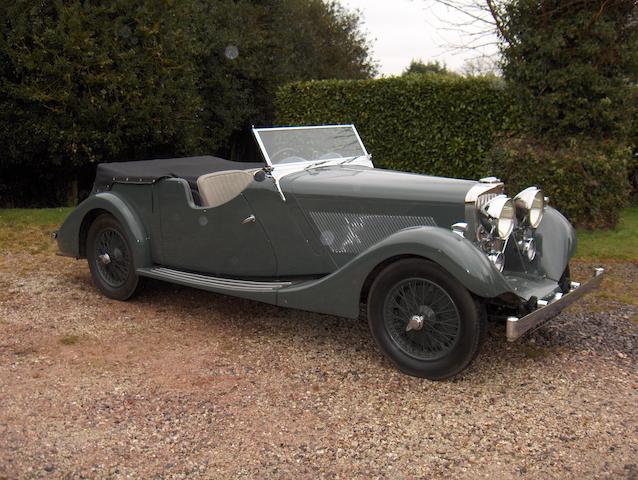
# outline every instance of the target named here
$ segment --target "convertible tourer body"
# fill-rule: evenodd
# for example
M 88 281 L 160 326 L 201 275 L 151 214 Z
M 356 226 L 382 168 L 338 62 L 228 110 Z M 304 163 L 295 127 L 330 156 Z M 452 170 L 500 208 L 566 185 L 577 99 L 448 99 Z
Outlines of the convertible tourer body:
M 298 309 L 357 318 L 364 303 L 373 336 L 381 349 L 404 373 L 434 379 L 448 378 L 464 369 L 478 352 L 488 316 L 505 319 L 507 338 L 512 341 L 553 317 L 572 302 L 601 283 L 603 269 L 597 269 L 591 281 L 582 285 L 570 281 L 569 262 L 577 244 L 574 229 L 535 186 L 509 198 L 502 182 L 492 177 L 471 181 L 405 173 L 375 168 L 353 125 L 253 129 L 264 163 L 233 162 L 210 156 L 175 159 L 99 164 L 92 194 L 75 209 L 55 235 L 62 255 L 87 259 L 95 286 L 106 296 L 124 301 L 134 294 L 145 277 Z

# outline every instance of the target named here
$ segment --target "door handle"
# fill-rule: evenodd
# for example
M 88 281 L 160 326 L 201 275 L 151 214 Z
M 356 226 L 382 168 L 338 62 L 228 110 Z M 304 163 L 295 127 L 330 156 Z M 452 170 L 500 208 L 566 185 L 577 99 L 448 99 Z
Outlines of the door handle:
M 254 214 L 251 214 L 251 215 L 244 219 L 241 223 L 245 225 L 245 224 L 254 223 L 256 220 L 256 218 Z

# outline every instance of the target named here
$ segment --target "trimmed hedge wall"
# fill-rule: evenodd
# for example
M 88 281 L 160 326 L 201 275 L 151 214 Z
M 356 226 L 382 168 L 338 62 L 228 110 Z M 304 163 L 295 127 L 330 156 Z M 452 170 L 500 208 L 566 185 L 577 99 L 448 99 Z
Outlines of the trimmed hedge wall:
M 493 143 L 493 135 L 504 128 L 503 122 L 508 106 L 502 86 L 490 79 L 453 77 L 441 75 L 414 75 L 405 77 L 355 81 L 319 81 L 288 84 L 279 90 L 275 103 L 278 124 L 287 125 L 355 123 L 368 150 L 373 154 L 375 164 L 384 168 L 462 178 L 476 178 L 484 176 L 489 167 L 488 156 Z
M 578 225 L 587 228 L 612 228 L 617 224 L 621 207 L 625 205 L 630 193 L 630 183 L 627 177 L 631 167 L 631 148 L 606 141 L 596 141 L 585 138 L 569 138 L 560 146 L 549 146 L 530 138 L 520 136 L 512 138 L 505 138 L 496 142 L 492 155 L 495 175 L 505 179 L 509 194 L 513 194 L 531 185 L 539 185 L 550 198 L 550 203 Z
M 629 148 L 614 142 L 596 141 L 585 138 L 565 138 L 560 145 L 550 147 L 538 140 L 522 134 L 515 107 L 503 82 L 493 78 L 468 78 L 439 75 L 416 75 L 405 77 L 357 81 L 323 81 L 288 84 L 279 90 L 275 102 L 278 124 L 289 125 L 355 123 L 376 165 L 383 168 L 452 177 L 474 179 L 493 175 L 505 180 L 508 194 L 513 195 L 527 186 L 538 185 L 551 198 L 551 202 L 578 226 L 591 227 L 612 227 L 616 224 L 620 208 L 625 205 L 629 196 L 630 170 L 634 164 Z

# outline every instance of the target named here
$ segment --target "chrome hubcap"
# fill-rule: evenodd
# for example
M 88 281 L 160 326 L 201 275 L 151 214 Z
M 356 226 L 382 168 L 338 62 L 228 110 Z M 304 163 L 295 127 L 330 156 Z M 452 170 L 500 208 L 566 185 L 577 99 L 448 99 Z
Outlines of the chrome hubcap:
M 426 323 L 432 323 L 436 321 L 436 314 L 429 306 L 425 305 L 420 305 L 418 309 L 419 313 L 420 314 L 414 315 L 410 318 L 406 327 L 406 332 L 414 331 L 418 331 L 422 329 Z
M 388 291 L 383 308 L 384 324 L 390 338 L 398 348 L 410 356 L 420 360 L 432 360 L 440 358 L 449 353 L 456 345 L 460 337 L 461 319 L 456 305 L 448 293 L 437 284 L 424 278 L 413 277 L 404 279 L 396 284 Z
M 421 330 L 423 327 L 424 317 L 421 315 L 415 315 L 410 318 L 410 319 L 406 327 L 406 332 L 408 332 L 414 330 Z
M 95 254 L 95 263 L 98 272 L 103 281 L 112 288 L 119 288 L 127 282 L 130 274 L 130 268 L 129 263 L 130 257 L 126 243 L 121 233 L 113 228 L 105 228 L 98 233 L 96 237 L 94 250 Z

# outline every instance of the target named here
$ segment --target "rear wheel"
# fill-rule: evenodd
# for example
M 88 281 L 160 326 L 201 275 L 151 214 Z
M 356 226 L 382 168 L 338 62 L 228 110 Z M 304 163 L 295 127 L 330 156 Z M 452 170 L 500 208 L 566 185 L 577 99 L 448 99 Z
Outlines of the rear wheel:
M 435 380 L 449 378 L 466 368 L 478 353 L 485 329 L 485 319 L 471 294 L 442 268 L 424 259 L 408 259 L 398 261 L 381 272 L 375 280 L 368 295 L 368 319 L 371 332 L 381 350 L 402 371 L 410 375 Z
M 135 294 L 141 285 L 140 279 L 135 272 L 132 254 L 125 232 L 117 220 L 109 214 L 103 214 L 96 218 L 89 229 L 87 237 L 87 258 L 93 282 L 97 289 L 107 297 L 119 300 L 126 300 Z

